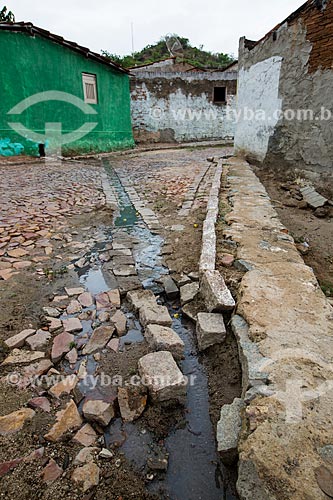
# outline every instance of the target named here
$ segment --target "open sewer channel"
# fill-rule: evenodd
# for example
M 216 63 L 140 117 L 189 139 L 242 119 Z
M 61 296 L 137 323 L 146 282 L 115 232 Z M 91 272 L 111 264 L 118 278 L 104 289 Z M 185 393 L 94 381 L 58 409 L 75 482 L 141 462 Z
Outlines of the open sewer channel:
M 204 367 L 200 364 L 194 336 L 194 325 L 182 316 L 179 301 L 167 301 L 159 281 L 163 274 L 168 274 L 168 270 L 162 265 L 160 256 L 163 239 L 149 230 L 133 206 L 116 173 L 107 162 L 103 163 L 118 198 L 118 210 L 110 227 L 105 234 L 105 242 L 99 242 L 88 258 L 91 263 L 80 271 L 80 280 L 87 290 L 95 295 L 117 287 L 114 276 L 110 278 L 110 273 L 105 270 L 101 256 L 119 234 L 134 242 L 132 252 L 135 262 L 138 277 L 144 288 L 153 290 L 159 303 L 167 306 L 173 321 L 172 327 L 185 343 L 185 357 L 179 364 L 181 371 L 192 381 L 187 388 L 187 397 L 185 407 L 178 407 L 176 415 L 180 415 L 179 421 L 169 429 L 168 434 L 161 444 L 147 424 L 143 426 L 139 419 L 131 423 L 123 422 L 120 417 L 114 418 L 105 430 L 103 445 L 112 450 L 115 445 L 137 471 L 145 475 L 148 490 L 163 499 L 180 500 L 209 500 L 236 499 L 224 482 L 221 463 L 217 453 L 214 432 L 209 413 L 208 385 Z M 125 301 L 121 308 L 131 326 L 126 335 L 120 338 L 120 354 L 131 344 L 139 344 L 145 342 L 138 316 L 128 308 Z M 63 364 L 67 373 L 73 373 L 73 369 L 92 375 L 98 373 L 98 363 L 93 355 L 84 356 L 80 355 L 75 367 Z M 168 457 L 168 466 L 166 471 L 154 473 L 154 467 L 147 467 L 153 449 L 155 458 L 157 449 L 162 458 Z M 82 379 L 78 386 L 83 396 L 90 397 L 103 392 L 103 388 L 90 386 Z M 83 331 L 78 337 L 78 346 L 80 346 L 80 336 L 84 344 L 93 332 L 91 322 L 82 321 Z M 82 411 L 83 400 L 78 407 Z M 165 420 L 169 417 L 166 411 Z

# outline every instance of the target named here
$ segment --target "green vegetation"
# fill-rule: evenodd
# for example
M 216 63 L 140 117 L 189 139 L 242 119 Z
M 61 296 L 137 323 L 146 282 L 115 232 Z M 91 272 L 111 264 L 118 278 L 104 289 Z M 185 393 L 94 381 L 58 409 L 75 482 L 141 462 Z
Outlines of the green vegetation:
M 14 14 L 10 11 L 8 11 L 6 6 L 4 6 L 0 12 L 0 22 L 15 22 L 15 18 Z
M 191 46 L 189 39 L 175 35 L 180 42 L 183 49 L 183 53 L 182 57 L 178 56 L 178 59 L 193 65 L 194 66 L 199 68 L 222 69 L 234 61 L 234 56 L 222 53 L 214 53 L 204 50 L 201 44 L 199 48 Z M 138 52 L 136 52 L 132 55 L 127 55 L 122 57 L 116 54 L 112 54 L 106 50 L 102 50 L 103 55 L 113 61 L 125 67 L 132 67 L 136 65 L 141 65 L 158 61 L 170 57 L 170 55 L 166 43 L 166 37 L 162 37 L 159 41 L 152 45 L 148 45 Z

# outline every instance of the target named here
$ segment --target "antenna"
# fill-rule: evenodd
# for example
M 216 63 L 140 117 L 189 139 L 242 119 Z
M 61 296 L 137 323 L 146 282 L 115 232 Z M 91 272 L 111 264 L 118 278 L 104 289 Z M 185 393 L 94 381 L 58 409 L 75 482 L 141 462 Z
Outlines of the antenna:
M 135 23 L 131 22 L 131 35 L 132 51 L 132 57 L 134 53 L 134 24 Z
M 171 57 L 175 57 L 177 56 L 182 57 L 183 55 L 183 48 L 181 43 L 176 35 L 172 34 L 167 34 L 165 38 L 166 44 Z

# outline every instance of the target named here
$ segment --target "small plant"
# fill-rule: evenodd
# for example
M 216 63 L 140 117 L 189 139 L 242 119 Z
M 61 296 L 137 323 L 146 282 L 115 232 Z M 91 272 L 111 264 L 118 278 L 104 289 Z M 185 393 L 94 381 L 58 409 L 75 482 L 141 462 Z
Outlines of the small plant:
M 73 349 L 76 348 L 76 344 L 73 340 L 71 343 L 70 341 L 69 347 L 71 351 Z
M 328 282 L 322 282 L 320 285 L 322 290 L 325 295 L 329 297 L 333 296 L 333 284 Z

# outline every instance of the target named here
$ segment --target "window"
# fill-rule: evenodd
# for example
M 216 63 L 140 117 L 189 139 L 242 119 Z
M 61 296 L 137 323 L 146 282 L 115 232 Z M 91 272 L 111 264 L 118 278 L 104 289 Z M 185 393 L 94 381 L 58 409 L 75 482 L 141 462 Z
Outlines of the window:
M 84 73 L 82 75 L 83 82 L 84 98 L 85 103 L 92 104 L 96 104 L 98 103 L 97 96 L 97 86 L 96 75 Z
M 213 92 L 213 102 L 216 103 L 224 103 L 226 102 L 226 98 L 227 90 L 225 86 L 221 87 L 214 87 Z

